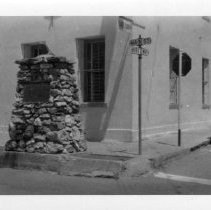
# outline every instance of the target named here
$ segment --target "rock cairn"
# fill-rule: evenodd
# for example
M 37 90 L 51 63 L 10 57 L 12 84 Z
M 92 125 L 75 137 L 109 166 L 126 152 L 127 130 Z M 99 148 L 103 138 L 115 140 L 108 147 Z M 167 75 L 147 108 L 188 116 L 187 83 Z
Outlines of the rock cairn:
M 48 153 L 54 154 L 61 153 L 70 153 L 84 151 L 86 150 L 86 143 L 84 137 L 83 127 L 79 113 L 79 101 L 78 90 L 75 73 L 72 62 L 67 61 L 64 57 L 58 57 L 51 55 L 44 55 L 29 59 L 24 59 L 16 61 L 20 69 L 17 74 L 18 81 L 16 91 L 16 97 L 12 112 L 11 120 L 9 124 L 9 133 L 10 139 L 5 145 L 5 150 L 10 151 Z M 49 85 L 48 89 L 47 100 L 43 102 L 38 101 L 34 102 L 26 102 L 24 90 L 26 91 L 25 85 L 32 82 L 45 82 Z

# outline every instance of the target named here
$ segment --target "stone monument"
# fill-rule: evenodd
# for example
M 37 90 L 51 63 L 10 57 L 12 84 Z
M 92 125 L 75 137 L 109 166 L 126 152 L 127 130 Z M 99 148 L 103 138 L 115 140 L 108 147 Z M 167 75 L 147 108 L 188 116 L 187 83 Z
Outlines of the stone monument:
M 10 140 L 5 143 L 5 150 L 9 151 L 28 152 L 49 153 L 51 154 L 81 152 L 86 150 L 86 144 L 82 122 L 79 112 L 79 98 L 77 81 L 73 65 L 73 62 L 67 61 L 67 59 L 63 57 L 59 57 L 52 55 L 41 55 L 34 58 L 23 59 L 16 61 L 20 69 L 17 74 L 18 82 L 17 80 L 16 97 L 12 112 L 11 120 L 9 124 L 9 132 Z

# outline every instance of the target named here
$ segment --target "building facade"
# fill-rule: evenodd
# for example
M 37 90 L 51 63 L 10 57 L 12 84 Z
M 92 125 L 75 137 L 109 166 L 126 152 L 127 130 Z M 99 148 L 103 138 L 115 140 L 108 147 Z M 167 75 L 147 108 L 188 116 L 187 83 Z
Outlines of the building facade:
M 199 17 L 113 17 L 109 16 L 103 17 L 96 16 L 82 17 L 71 16 L 67 17 L 0 17 L 0 69 L 1 73 L 0 82 L 0 116 L 1 132 L 6 134 L 15 92 L 17 67 L 14 60 L 24 57 L 31 57 L 51 52 L 58 56 L 64 56 L 74 61 L 80 87 L 81 113 L 83 117 L 87 140 L 94 141 L 110 140 L 115 141 L 138 141 L 138 56 L 131 53 L 130 40 L 136 38 L 140 35 L 144 37 L 151 37 L 152 44 L 144 46 L 149 52 L 149 56 L 143 56 L 142 63 L 142 111 L 143 133 L 145 137 L 177 131 L 178 83 L 178 78 L 173 69 L 174 61 L 180 50 L 188 54 L 192 60 L 190 72 L 181 78 L 182 129 L 192 129 L 210 126 L 211 121 L 210 98 L 210 77 L 209 68 L 211 56 L 211 27 L 209 21 Z

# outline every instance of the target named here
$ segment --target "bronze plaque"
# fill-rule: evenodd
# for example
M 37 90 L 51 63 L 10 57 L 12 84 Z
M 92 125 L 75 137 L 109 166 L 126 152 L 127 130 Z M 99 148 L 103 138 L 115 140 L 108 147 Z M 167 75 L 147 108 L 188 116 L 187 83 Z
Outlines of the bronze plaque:
M 29 84 L 25 84 L 24 87 L 24 96 L 23 101 L 26 102 L 36 103 L 37 102 L 48 102 L 50 94 L 50 84 L 48 83 L 33 83 Z

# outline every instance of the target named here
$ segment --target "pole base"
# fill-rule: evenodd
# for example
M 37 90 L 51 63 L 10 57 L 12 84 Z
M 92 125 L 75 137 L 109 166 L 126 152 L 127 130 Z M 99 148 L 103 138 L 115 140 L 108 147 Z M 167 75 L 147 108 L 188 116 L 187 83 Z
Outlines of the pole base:
M 181 129 L 178 129 L 178 146 L 181 146 Z

